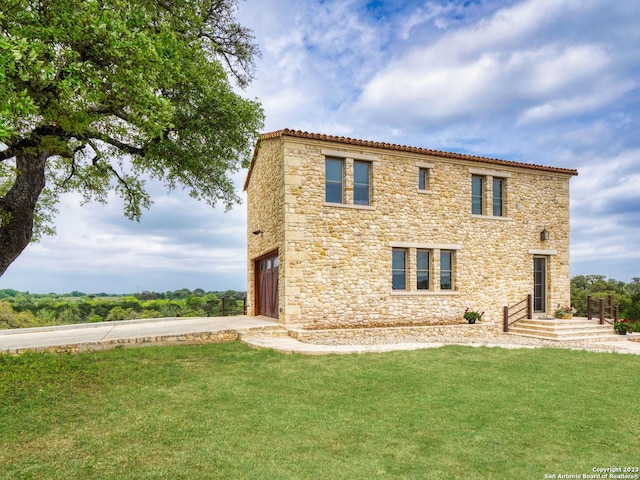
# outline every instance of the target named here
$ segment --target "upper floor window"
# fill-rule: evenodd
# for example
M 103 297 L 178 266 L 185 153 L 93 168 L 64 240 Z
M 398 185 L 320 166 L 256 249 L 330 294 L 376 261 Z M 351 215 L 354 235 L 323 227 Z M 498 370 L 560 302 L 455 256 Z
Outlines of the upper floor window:
M 484 178 L 480 176 L 474 175 L 472 177 L 472 214 L 481 215 L 483 214 L 483 196 L 484 190 L 483 186 L 484 182 Z
M 429 169 L 425 168 L 419 168 L 418 187 L 419 190 L 426 190 L 428 189 L 429 181 L 428 183 L 429 177 Z
M 428 163 L 421 161 L 417 161 L 416 164 L 418 176 L 417 188 L 420 193 L 432 193 L 430 189 L 431 187 L 432 175 L 434 167 L 434 163 Z
M 337 150 L 321 149 L 325 162 L 325 202 L 328 206 L 344 208 L 352 208 L 364 210 L 375 210 L 373 194 L 374 190 L 373 186 L 375 162 L 379 160 L 378 156 L 363 152 L 353 152 Z
M 470 168 L 471 178 L 471 214 L 476 215 L 506 219 L 507 211 L 507 185 L 508 179 L 512 175 L 508 172 L 481 169 L 479 168 Z
M 370 205 L 370 180 L 371 166 L 370 162 L 364 161 L 354 161 L 354 204 L 359 205 Z
M 407 250 L 403 248 L 392 248 L 392 290 L 406 290 L 407 255 Z
M 343 203 L 344 197 L 343 179 L 344 175 L 344 163 L 343 159 L 327 158 L 325 160 L 325 201 L 332 203 Z
M 492 195 L 493 213 L 494 216 L 503 216 L 504 212 L 503 210 L 504 188 L 504 179 L 493 177 L 493 193 Z

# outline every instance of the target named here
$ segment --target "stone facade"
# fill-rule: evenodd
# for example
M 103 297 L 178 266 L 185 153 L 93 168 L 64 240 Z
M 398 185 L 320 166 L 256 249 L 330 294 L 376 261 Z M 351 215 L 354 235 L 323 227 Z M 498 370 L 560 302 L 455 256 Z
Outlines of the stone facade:
M 537 311 L 551 314 L 558 304 L 569 304 L 569 181 L 577 171 L 287 130 L 261 136 L 245 184 L 248 209 L 248 315 L 258 315 L 257 259 L 274 252 L 279 253 L 278 290 L 280 324 L 293 328 L 316 329 L 460 324 L 465 308 L 485 312 L 483 324 L 501 328 L 503 306 L 515 304 L 536 291 Z M 339 204 L 325 202 L 325 158 L 341 159 L 343 199 Z M 368 205 L 358 205 L 354 200 L 354 164 L 365 162 L 369 169 Z M 392 250 L 406 254 L 405 289 L 392 288 Z M 472 214 L 472 176 L 481 179 L 482 214 Z M 418 251 L 426 261 L 429 278 L 428 289 L 418 289 Z M 494 213 L 494 179 L 502 180 L 496 187 L 502 189 L 502 211 Z M 440 263 L 442 251 L 451 258 L 451 288 L 446 288 L 448 271 Z M 534 257 L 543 268 L 534 289 Z M 419 189 L 419 175 L 424 175 L 424 188 Z M 548 232 L 549 239 L 542 239 L 541 231 Z

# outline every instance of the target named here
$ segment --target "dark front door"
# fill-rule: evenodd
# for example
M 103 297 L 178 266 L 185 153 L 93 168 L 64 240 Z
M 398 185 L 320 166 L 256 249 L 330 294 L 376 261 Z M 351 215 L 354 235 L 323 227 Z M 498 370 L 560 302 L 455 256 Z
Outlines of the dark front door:
M 534 261 L 533 269 L 534 275 L 534 292 L 533 303 L 534 312 L 542 313 L 546 311 L 546 303 L 547 301 L 546 296 L 547 287 L 546 283 L 547 275 L 546 257 L 534 257 L 533 261 Z
M 256 261 L 257 283 L 257 314 L 274 318 L 278 318 L 278 281 L 279 259 L 278 254 L 275 253 Z

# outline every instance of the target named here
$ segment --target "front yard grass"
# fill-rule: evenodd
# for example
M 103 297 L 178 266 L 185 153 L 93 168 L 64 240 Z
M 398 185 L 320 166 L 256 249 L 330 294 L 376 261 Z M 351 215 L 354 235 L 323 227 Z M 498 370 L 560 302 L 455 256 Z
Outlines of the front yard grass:
M 299 356 L 249 348 L 239 343 L 217 345 L 139 348 L 70 355 L 25 354 L 17 357 L 0 355 L 0 479 L 398 479 L 425 478 L 542 479 L 551 474 L 593 474 L 593 467 L 640 467 L 640 406 L 640 360 L 639 356 L 550 349 L 516 350 L 454 346 L 419 351 L 341 356 Z

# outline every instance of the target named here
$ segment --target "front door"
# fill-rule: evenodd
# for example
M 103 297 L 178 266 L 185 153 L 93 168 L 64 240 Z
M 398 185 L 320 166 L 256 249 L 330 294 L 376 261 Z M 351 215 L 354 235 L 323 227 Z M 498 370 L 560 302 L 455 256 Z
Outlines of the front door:
M 542 313 L 546 312 L 547 294 L 547 262 L 545 257 L 534 257 L 533 261 L 534 285 L 533 308 L 535 313 Z
M 278 318 L 278 281 L 279 259 L 277 252 L 256 261 L 256 272 L 257 278 L 256 293 L 257 315 L 262 315 L 274 318 Z

